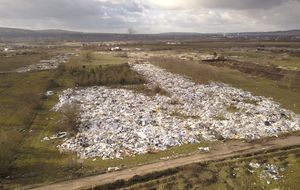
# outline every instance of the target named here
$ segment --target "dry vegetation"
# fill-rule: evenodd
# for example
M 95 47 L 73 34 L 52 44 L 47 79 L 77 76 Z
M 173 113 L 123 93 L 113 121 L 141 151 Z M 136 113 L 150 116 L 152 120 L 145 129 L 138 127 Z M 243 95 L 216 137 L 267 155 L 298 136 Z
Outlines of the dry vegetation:
M 67 104 L 66 106 L 65 104 L 61 111 L 59 122 L 60 121 L 59 131 L 71 131 L 73 135 L 76 135 L 79 130 L 79 126 L 80 124 L 78 119 L 80 116 L 80 106 L 75 104 Z
M 141 84 L 145 82 L 143 78 L 135 72 L 131 70 L 125 59 L 104 54 L 97 54 L 90 52 L 86 52 L 77 57 L 72 59 L 66 68 L 71 75 L 75 77 L 76 85 L 79 86 L 107 85 L 126 85 Z
M 121 65 L 101 66 L 94 68 L 88 69 L 90 68 L 81 69 L 83 68 L 72 68 L 70 71 L 73 76 L 75 76 L 77 86 L 83 86 L 104 85 L 118 85 L 116 84 L 125 85 L 139 84 L 144 83 L 144 81 L 142 77 L 141 77 L 135 72 L 131 70 L 128 64 L 119 64 Z
M 240 190 L 259 189 L 285 189 L 290 186 L 292 190 L 293 188 L 299 186 L 299 173 L 293 171 L 298 171 L 300 168 L 299 148 L 292 148 L 288 150 L 280 150 L 273 152 L 232 159 L 195 164 L 154 173 L 143 176 L 136 176 L 127 181 L 120 180 L 113 183 L 93 188 L 97 190 L 119 189 L 136 190 L 159 190 L 168 189 L 172 190 L 199 189 L 209 190 L 226 189 Z M 262 168 L 254 172 L 250 172 L 252 167 L 248 166 L 250 162 L 264 164 L 264 163 L 273 164 L 285 169 L 281 171 L 282 179 L 277 180 L 268 179 L 270 184 L 267 183 L 267 179 L 260 178 Z

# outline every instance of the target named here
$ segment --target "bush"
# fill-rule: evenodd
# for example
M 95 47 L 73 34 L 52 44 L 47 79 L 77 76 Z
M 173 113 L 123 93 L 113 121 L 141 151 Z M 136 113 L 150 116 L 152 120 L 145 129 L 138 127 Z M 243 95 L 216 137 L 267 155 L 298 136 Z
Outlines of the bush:
M 105 85 L 122 85 L 141 84 L 145 83 L 145 81 L 143 77 L 136 72 L 130 69 L 130 66 L 127 64 L 122 64 L 118 65 L 112 65 L 103 67 L 101 66 L 94 68 L 88 69 L 76 68 L 72 68 L 71 71 L 72 75 L 76 77 L 76 84 L 79 86 L 84 86 Z
M 66 104 L 68 105 L 64 105 L 61 110 L 61 119 L 62 126 L 60 126 L 64 129 L 67 129 L 74 133 L 77 133 L 79 130 L 80 121 L 79 123 L 80 111 L 80 106 L 76 104 Z

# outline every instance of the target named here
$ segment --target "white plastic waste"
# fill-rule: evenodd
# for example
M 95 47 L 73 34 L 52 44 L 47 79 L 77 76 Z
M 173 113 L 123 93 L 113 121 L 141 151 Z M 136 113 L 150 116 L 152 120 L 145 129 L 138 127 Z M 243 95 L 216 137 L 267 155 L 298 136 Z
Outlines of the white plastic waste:
M 71 103 L 80 105 L 81 115 L 80 132 L 74 137 L 67 139 L 59 148 L 63 151 L 74 151 L 82 158 L 88 158 L 101 157 L 102 159 L 121 158 L 132 155 L 165 150 L 171 147 L 191 143 L 195 143 L 205 140 L 215 140 L 220 138 L 231 139 L 257 139 L 269 136 L 275 136 L 282 133 L 299 130 L 300 117 L 292 112 L 281 108 L 279 104 L 265 97 L 254 96 L 249 93 L 225 84 L 213 83 L 206 85 L 197 84 L 182 76 L 170 73 L 150 64 L 135 64 L 130 67 L 143 75 L 152 84 L 157 84 L 170 93 L 170 97 L 157 95 L 152 97 L 128 90 L 103 87 L 94 87 L 78 89 L 68 89 L 63 92 L 53 110 L 58 111 L 63 105 Z

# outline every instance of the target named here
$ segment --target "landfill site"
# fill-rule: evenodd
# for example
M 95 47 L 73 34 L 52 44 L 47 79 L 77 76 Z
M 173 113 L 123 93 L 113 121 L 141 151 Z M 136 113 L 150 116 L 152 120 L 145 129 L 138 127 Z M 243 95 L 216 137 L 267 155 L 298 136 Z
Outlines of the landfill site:
M 80 130 L 76 136 L 66 139 L 58 148 L 62 151 L 73 151 L 82 159 L 99 157 L 103 159 L 121 159 L 125 157 L 152 152 L 162 151 L 174 146 L 205 141 L 215 141 L 225 139 L 253 140 L 268 137 L 273 137 L 294 131 L 300 130 L 300 116 L 283 108 L 271 99 L 260 96 L 254 96 L 249 92 L 238 89 L 222 83 L 198 84 L 183 76 L 169 72 L 150 64 L 131 64 L 131 68 L 146 78 L 148 85 L 157 85 L 169 93 L 165 96 L 160 95 L 148 96 L 125 89 L 118 89 L 100 86 L 64 90 L 59 96 L 59 101 L 52 110 L 59 111 L 65 104 L 78 104 L 80 108 Z
M 2 44 L 3 50 L 0 55 L 0 189 L 28 189 L 45 190 L 85 189 L 89 190 L 126 189 L 130 190 L 193 189 L 256 189 L 260 190 L 291 189 L 299 184 L 300 159 L 299 155 L 300 149 L 300 44 L 287 42 L 203 42 L 168 39 L 161 41 L 146 41 L 73 42 L 18 44 Z

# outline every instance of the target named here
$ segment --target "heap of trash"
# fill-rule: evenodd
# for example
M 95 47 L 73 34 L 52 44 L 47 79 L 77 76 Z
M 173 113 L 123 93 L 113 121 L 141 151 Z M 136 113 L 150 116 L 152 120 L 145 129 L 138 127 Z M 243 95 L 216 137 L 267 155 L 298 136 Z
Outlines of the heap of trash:
M 299 130 L 300 117 L 294 113 L 284 109 L 278 104 L 268 98 L 255 96 L 248 92 L 234 88 L 226 84 L 212 83 L 205 85 L 195 83 L 181 75 L 173 74 L 150 64 L 132 64 L 131 68 L 144 76 L 150 84 L 157 85 L 168 92 L 169 96 L 149 96 L 124 89 L 116 89 L 100 86 L 85 88 L 68 89 L 62 92 L 53 110 L 58 112 L 65 105 L 77 103 L 80 107 L 80 119 L 79 133 L 63 142 L 58 148 L 62 151 L 74 151 L 82 158 L 89 158 L 100 157 L 104 159 L 122 158 L 128 156 L 164 150 L 170 147 L 191 143 L 196 143 L 207 140 L 212 141 L 220 139 L 258 139 L 262 137 L 276 136 L 282 133 Z
M 266 181 L 267 184 L 269 184 L 272 182 L 269 180 L 277 181 L 281 179 L 282 177 L 283 176 L 279 174 L 284 171 L 285 171 L 285 168 L 280 167 L 273 164 L 264 163 L 264 164 L 255 163 L 251 162 L 250 164 L 249 162 L 250 171 L 248 168 L 248 170 L 250 173 L 259 172 L 259 178 L 264 181 Z
M 55 69 L 62 64 L 67 63 L 70 58 L 71 54 L 62 54 L 55 56 L 50 59 L 44 60 L 40 60 L 39 63 L 30 65 L 17 69 L 16 72 L 21 73 L 33 71 L 39 71 L 50 70 Z

